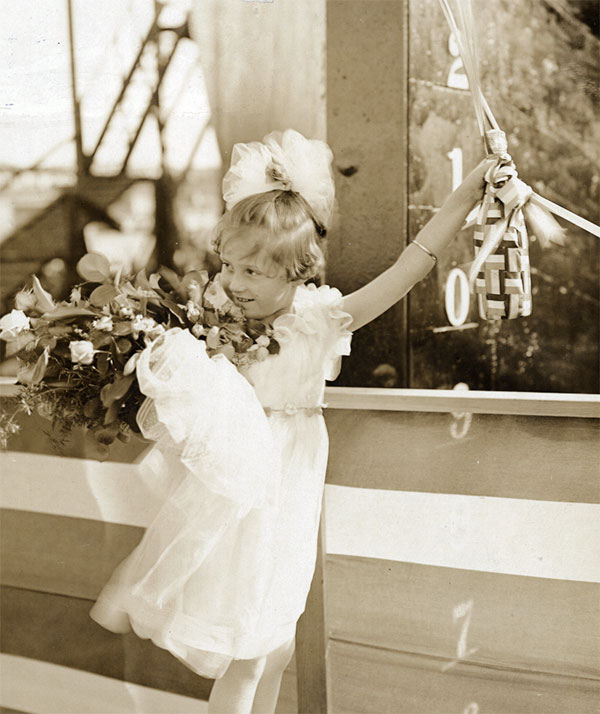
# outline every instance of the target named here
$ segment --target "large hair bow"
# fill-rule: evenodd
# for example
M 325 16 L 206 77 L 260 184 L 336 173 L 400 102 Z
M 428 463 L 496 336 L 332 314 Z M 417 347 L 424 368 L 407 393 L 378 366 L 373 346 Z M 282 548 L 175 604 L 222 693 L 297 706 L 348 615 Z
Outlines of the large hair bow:
M 293 191 L 299 193 L 309 204 L 318 222 L 327 227 L 331 215 L 335 191 L 331 168 L 333 156 L 331 150 L 325 142 L 318 140 L 309 140 L 293 129 L 288 129 L 283 132 L 272 132 L 263 138 L 262 142 L 239 143 L 234 145 L 232 152 L 231 166 L 223 180 L 223 196 L 228 210 L 241 200 L 251 195 L 262 193 L 277 189 Z

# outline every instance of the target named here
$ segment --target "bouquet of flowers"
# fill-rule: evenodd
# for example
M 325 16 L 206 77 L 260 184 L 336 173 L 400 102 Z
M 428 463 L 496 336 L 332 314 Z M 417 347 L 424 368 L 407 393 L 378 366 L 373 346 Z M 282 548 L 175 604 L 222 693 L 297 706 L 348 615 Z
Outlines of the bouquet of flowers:
M 244 366 L 278 352 L 279 348 L 271 327 L 259 321 L 246 319 L 243 311 L 230 300 L 222 287 L 219 273 L 210 280 L 206 271 L 192 271 L 182 276 L 164 267 L 149 276 L 142 270 L 134 276 L 111 275 L 109 262 L 103 255 L 88 253 L 78 262 L 77 270 L 83 281 L 72 289 L 69 300 L 56 303 L 34 275 L 32 289 L 19 292 L 15 298 L 15 309 L 0 319 L 0 339 L 12 342 L 20 367 L 16 378 L 20 386 L 17 407 L 13 412 L 0 414 L 0 445 L 5 446 L 10 435 L 18 431 L 17 416 L 20 411 L 30 414 L 35 410 L 52 421 L 51 440 L 58 449 L 75 427 L 85 427 L 103 452 L 116 438 L 127 442 L 132 432 L 139 432 L 135 416 L 144 399 L 136 379 L 135 368 L 141 352 L 172 327 L 189 329 L 196 338 L 205 340 L 208 355 L 223 354 L 237 366 Z

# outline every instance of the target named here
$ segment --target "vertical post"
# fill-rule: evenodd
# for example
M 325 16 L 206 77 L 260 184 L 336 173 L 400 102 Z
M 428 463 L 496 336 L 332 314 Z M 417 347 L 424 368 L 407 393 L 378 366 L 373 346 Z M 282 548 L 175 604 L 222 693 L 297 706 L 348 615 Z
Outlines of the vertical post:
M 408 0 L 377 2 L 370 0 L 327 0 L 327 137 L 335 158 L 334 170 L 339 217 L 328 233 L 328 283 L 340 289 L 343 294 L 353 292 L 392 265 L 407 243 L 406 222 L 408 201 L 407 111 L 406 23 Z M 375 321 L 358 331 L 353 341 L 353 358 L 343 365 L 339 384 L 346 386 L 407 386 L 407 360 L 408 342 L 406 301 L 400 301 Z
M 402 207 L 403 216 L 402 247 L 408 246 L 410 233 L 410 185 L 409 144 L 410 114 L 411 110 L 409 96 L 409 27 L 410 1 L 403 1 L 399 10 L 400 30 L 400 61 L 401 71 L 398 79 L 402 90 L 401 106 L 402 110 L 400 132 L 403 148 L 403 166 L 404 170 L 403 183 L 400 190 L 403 190 Z M 400 343 L 404 357 L 404 368 L 401 382 L 398 386 L 407 388 L 411 386 L 412 365 L 411 334 L 411 314 L 410 291 L 405 300 L 401 301 L 399 316 L 404 328 Z
M 81 117 L 79 100 L 77 94 L 77 83 L 76 68 L 75 45 L 73 19 L 72 0 L 67 0 L 69 31 L 71 79 L 73 108 L 77 165 L 77 174 L 78 178 L 84 174 L 87 169 L 86 160 L 83 150 Z
M 325 545 L 324 528 L 325 516 L 323 503 L 319 533 L 316 567 L 305 610 L 298 622 L 296 636 L 296 665 L 298 710 L 299 714 L 328 714 L 327 665 L 326 659 L 327 647 L 327 633 L 325 611 Z
M 178 230 L 174 214 L 174 205 L 176 189 L 176 182 L 164 169 L 162 175 L 154 181 L 155 191 L 155 225 L 156 247 L 156 259 L 159 265 L 175 268 L 174 254 L 178 244 Z
M 157 64 L 157 71 L 156 88 L 152 100 L 154 115 L 156 119 L 159 135 L 161 163 L 161 175 L 155 182 L 155 218 L 156 258 L 159 264 L 174 268 L 174 254 L 179 243 L 178 238 L 178 228 L 174 213 L 175 198 L 177 189 L 177 182 L 171 175 L 166 161 L 165 128 L 160 109 L 160 98 L 161 82 L 177 44 L 178 38 L 169 54 L 165 53 L 160 41 L 161 35 L 160 30 L 155 37 Z
M 77 80 L 72 0 L 67 0 L 69 32 L 71 80 L 77 166 L 75 192 L 68 200 L 69 230 L 69 264 L 72 271 L 77 261 L 85 252 L 83 233 L 80 218 L 80 209 L 77 198 L 83 176 L 87 174 L 88 166 L 83 150 L 81 117 L 79 100 L 77 93 Z

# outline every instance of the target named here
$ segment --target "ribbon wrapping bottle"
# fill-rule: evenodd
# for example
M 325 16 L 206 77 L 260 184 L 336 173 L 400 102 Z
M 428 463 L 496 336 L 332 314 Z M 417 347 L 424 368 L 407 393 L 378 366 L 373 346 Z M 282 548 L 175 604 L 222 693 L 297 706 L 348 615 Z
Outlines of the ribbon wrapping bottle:
M 531 315 L 532 303 L 528 237 L 523 208 L 532 194 L 532 189 L 518 178 L 515 166 L 507 152 L 506 138 L 502 131 L 494 130 L 486 132 L 491 152 L 498 157 L 498 161 L 486 174 L 486 189 L 478 212 L 474 234 L 475 260 L 469 273 L 478 299 L 479 314 L 482 319 L 510 319 Z

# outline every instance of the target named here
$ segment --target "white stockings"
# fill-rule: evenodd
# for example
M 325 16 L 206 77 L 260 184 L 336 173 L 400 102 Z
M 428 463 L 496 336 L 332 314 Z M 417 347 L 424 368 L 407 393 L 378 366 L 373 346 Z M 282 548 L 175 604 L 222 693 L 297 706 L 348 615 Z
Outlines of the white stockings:
M 294 639 L 293 639 L 267 656 L 263 674 L 258 683 L 251 714 L 273 714 L 277 703 L 283 673 L 291 660 L 294 652 Z
M 208 714 L 274 714 L 280 688 L 283 672 L 291 660 L 294 650 L 294 638 L 266 656 L 250 660 L 233 660 L 224 675 L 215 681 L 209 700 Z

